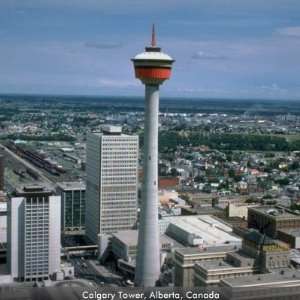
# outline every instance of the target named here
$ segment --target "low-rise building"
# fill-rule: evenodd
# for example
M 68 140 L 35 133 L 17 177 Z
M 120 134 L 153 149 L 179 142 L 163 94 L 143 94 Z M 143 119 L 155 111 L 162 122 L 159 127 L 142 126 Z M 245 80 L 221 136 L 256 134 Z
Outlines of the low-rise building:
M 300 228 L 291 228 L 289 229 L 281 229 L 277 231 L 277 238 L 282 241 L 287 242 L 285 243 L 289 244 L 290 248 L 295 248 L 299 249 L 300 247 Z
M 112 234 L 112 238 L 110 239 L 111 243 L 111 249 L 113 254 L 118 258 L 122 259 L 126 261 L 130 261 L 136 258 L 137 249 L 138 235 L 138 231 L 136 230 L 128 230 L 124 231 L 120 231 L 116 233 Z M 160 238 L 161 244 L 161 250 L 165 251 L 169 251 L 171 250 L 173 245 L 173 241 L 171 239 L 164 235 L 163 234 Z
M 210 261 L 204 261 L 196 263 L 194 269 L 194 277 L 195 275 L 194 282 L 195 286 L 217 286 L 221 279 L 228 278 L 232 278 L 244 276 L 252 275 L 254 271 L 253 265 L 236 267 L 226 261 L 222 260 L 212 260 Z
M 174 262 L 175 266 L 174 273 L 174 283 L 176 287 L 194 287 L 194 267 L 197 262 L 216 260 L 224 259 L 228 253 L 236 251 L 237 250 L 236 246 L 228 245 L 226 246 L 212 247 L 205 249 L 199 249 L 198 247 L 188 248 L 184 248 L 176 249 L 174 255 Z
M 232 278 L 228 278 L 222 279 L 219 285 L 224 294 L 224 299 L 227 300 L 250 299 L 260 300 L 265 299 L 275 300 L 288 299 L 299 299 L 300 295 L 300 272 L 296 270 L 282 270 L 282 271 L 274 273 L 252 275 Z
M 227 245 L 231 244 L 237 247 L 241 247 L 242 239 L 234 235 L 232 231 L 232 227 L 228 225 L 224 222 L 212 216 L 208 215 L 198 215 L 196 216 L 188 216 L 170 217 L 165 219 L 165 221 L 169 221 L 168 224 L 164 224 L 166 229 L 166 234 L 174 239 L 178 242 L 186 246 L 197 246 L 205 248 L 213 246 L 218 246 Z
M 259 230 L 264 233 L 265 233 L 271 237 L 275 238 L 278 230 L 284 229 L 299 228 L 300 226 L 300 215 L 295 214 L 281 207 L 261 206 L 262 207 L 248 208 L 248 224 L 249 228 L 254 228 Z
M 247 220 L 248 216 L 248 208 L 259 206 L 254 204 L 240 203 L 229 203 L 226 209 L 227 217 L 231 218 L 234 217 L 238 217 Z
M 246 234 L 244 236 L 242 249 L 244 253 L 250 257 L 256 258 L 256 265 L 258 269 L 262 272 L 270 272 L 282 268 L 287 268 L 289 265 L 289 248 L 287 244 L 280 241 L 272 239 L 267 236 L 262 234 L 255 230 L 248 230 L 250 231 Z
M 134 276 L 135 269 L 136 263 L 137 247 L 138 239 L 138 230 L 127 230 L 125 231 L 120 231 L 116 233 L 113 233 L 110 239 L 110 245 L 111 251 L 116 258 L 119 271 L 120 271 L 129 276 Z M 170 252 L 173 247 L 175 242 L 171 239 L 165 235 L 160 236 L 161 248 L 161 266 L 163 263 L 167 252 Z

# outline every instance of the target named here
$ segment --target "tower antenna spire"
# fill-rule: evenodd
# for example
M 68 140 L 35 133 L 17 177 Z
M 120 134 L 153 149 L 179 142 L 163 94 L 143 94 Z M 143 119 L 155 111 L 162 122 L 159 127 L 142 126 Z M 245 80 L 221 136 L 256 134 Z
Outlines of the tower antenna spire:
M 151 45 L 152 47 L 156 47 L 156 37 L 155 28 L 155 24 L 153 24 L 152 27 L 152 32 Z

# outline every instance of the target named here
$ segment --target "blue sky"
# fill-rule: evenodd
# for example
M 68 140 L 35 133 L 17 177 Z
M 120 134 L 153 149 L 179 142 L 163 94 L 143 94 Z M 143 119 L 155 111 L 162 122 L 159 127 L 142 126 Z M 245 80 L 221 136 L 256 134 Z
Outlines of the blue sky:
M 78 94 L 93 95 L 143 95 L 143 87 L 134 77 L 130 58 L 142 51 L 145 45 L 149 43 L 152 22 L 156 24 L 159 45 L 176 60 L 172 79 L 164 84 L 162 91 L 164 96 L 257 98 L 300 99 L 300 0 L 162 0 L 141 1 L 135 0 L 0 0 L 0 93 Z

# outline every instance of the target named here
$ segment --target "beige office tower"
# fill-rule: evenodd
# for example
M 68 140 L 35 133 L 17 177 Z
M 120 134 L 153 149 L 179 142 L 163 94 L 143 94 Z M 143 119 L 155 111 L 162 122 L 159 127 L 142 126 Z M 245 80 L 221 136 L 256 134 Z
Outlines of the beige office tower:
M 137 216 L 137 197 L 138 175 L 138 136 L 133 136 L 122 134 L 121 127 L 113 126 L 105 126 L 101 133 L 90 133 L 87 138 L 87 161 L 86 165 L 87 175 L 86 200 L 86 235 L 93 243 L 98 243 L 99 237 L 116 232 L 133 228 L 136 222 Z

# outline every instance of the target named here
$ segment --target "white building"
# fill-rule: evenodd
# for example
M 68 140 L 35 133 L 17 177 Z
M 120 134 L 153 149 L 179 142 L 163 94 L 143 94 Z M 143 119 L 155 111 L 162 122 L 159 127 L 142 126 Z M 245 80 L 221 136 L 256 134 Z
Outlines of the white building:
M 60 236 L 61 224 L 60 220 L 61 204 L 61 200 L 59 196 L 53 196 L 51 191 L 39 186 L 29 186 L 17 191 L 16 197 L 11 198 L 8 204 L 8 263 L 11 275 L 15 279 L 30 281 L 48 279 L 50 275 L 55 275 L 60 269 Z
M 234 235 L 230 226 L 222 222 L 218 219 L 213 216 L 207 215 L 195 215 L 191 216 L 183 216 L 165 217 L 160 220 L 160 229 L 161 233 L 165 232 L 169 236 L 181 243 L 187 246 L 205 248 L 228 245 L 233 245 L 240 249 L 242 242 L 241 238 Z
M 248 208 L 255 207 L 259 206 L 256 204 L 238 203 L 231 203 L 229 202 L 227 206 L 226 213 L 227 211 L 227 216 L 231 218 L 232 217 L 239 217 L 244 219 L 247 220 L 248 216 Z
M 137 197 L 138 175 L 138 136 L 132 136 L 121 134 L 121 128 L 114 126 L 110 126 L 104 128 L 102 133 L 92 133 L 87 136 L 87 164 L 86 168 L 87 172 L 86 209 L 86 233 L 89 239 L 97 244 L 98 234 L 108 234 L 123 230 L 132 229 L 136 222 L 137 216 Z

